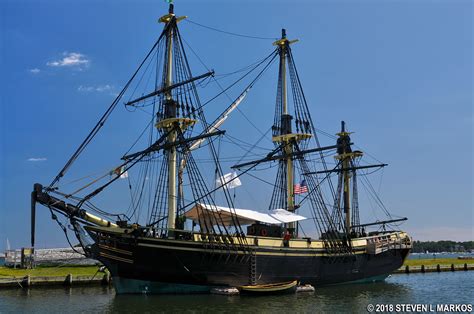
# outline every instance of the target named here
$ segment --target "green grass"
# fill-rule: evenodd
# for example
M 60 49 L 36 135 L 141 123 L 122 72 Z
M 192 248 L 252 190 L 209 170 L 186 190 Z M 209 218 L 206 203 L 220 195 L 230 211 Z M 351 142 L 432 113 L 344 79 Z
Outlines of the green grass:
M 93 276 L 97 271 L 99 267 L 97 266 L 75 266 L 53 267 L 38 267 L 34 269 L 15 269 L 7 267 L 0 266 L 0 278 L 5 277 L 23 277 L 29 275 L 32 277 L 55 276 L 65 276 L 71 274 L 74 276 Z
M 454 258 L 437 258 L 433 259 L 409 259 L 405 260 L 404 265 L 413 266 L 419 266 L 423 265 L 428 266 L 444 265 L 448 265 L 450 266 L 451 264 L 458 265 L 464 265 L 464 263 L 470 264 L 474 264 L 474 260 L 465 260 Z

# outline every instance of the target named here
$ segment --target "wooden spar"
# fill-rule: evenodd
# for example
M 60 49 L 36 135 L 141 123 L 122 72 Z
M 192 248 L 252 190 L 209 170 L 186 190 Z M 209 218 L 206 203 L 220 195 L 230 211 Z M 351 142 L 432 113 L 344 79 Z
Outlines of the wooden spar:
M 257 160 L 244 163 L 235 165 L 230 168 L 234 169 L 238 169 L 247 166 L 268 161 L 272 161 L 277 160 L 288 158 L 288 155 L 278 155 L 276 156 L 266 157 L 262 159 Z M 289 157 L 298 157 L 306 154 L 327 150 L 334 149 L 338 147 L 337 145 L 331 145 L 333 146 L 328 146 L 317 148 L 300 151 L 292 152 Z M 313 172 L 309 173 L 306 174 L 313 174 Z
M 168 159 L 168 218 L 167 225 L 168 229 L 174 229 L 175 225 L 177 210 L 176 180 L 176 168 L 177 156 L 176 147 L 172 147 L 167 151 Z M 172 97 L 171 90 L 168 88 L 172 85 L 173 41 L 173 27 L 169 27 L 173 21 L 174 15 L 172 11 L 172 7 L 171 5 L 169 14 L 173 16 L 167 23 L 168 28 L 167 39 L 167 48 L 166 77 L 165 86 L 169 89 L 165 93 L 165 97 L 168 102 L 166 106 L 171 106 Z M 177 135 L 176 130 L 170 132 L 168 139 L 169 142 L 175 142 Z M 174 115 L 166 118 L 172 118 L 176 117 L 175 112 Z M 168 112 L 174 112 L 174 110 L 168 110 Z
M 130 106 L 136 103 L 157 95 L 168 92 L 173 89 L 187 84 L 209 76 L 213 76 L 215 71 L 211 71 L 206 73 L 189 79 L 182 82 L 176 83 L 171 85 L 155 91 L 143 96 L 133 100 L 126 103 L 125 106 Z
M 286 143 L 290 145 L 285 145 L 284 150 L 286 156 L 286 166 L 287 176 L 286 180 L 287 190 L 287 211 L 295 211 L 294 200 L 294 173 L 293 158 L 290 156 L 293 152 L 293 147 L 292 143 Z M 280 47 L 280 69 L 282 84 L 282 93 L 283 115 L 288 117 L 287 98 L 286 68 L 286 58 L 288 46 L 288 41 L 286 38 L 286 30 L 282 29 L 282 37 L 285 41 Z M 296 224 L 291 222 L 288 227 L 295 230 Z M 288 130 L 291 134 L 291 123 L 290 126 L 290 130 Z
M 158 140 L 152 145 L 148 148 L 142 151 L 137 152 L 129 155 L 127 155 L 121 158 L 123 160 L 131 159 L 137 157 L 137 156 L 164 149 L 167 149 L 171 147 L 184 144 L 191 143 L 198 140 L 214 136 L 225 134 L 225 130 L 221 130 L 199 135 L 194 137 L 190 137 L 186 139 L 172 142 L 168 142 L 163 144 L 161 140 Z
M 349 167 L 346 169 L 345 170 L 350 171 L 362 169 L 365 169 L 379 167 L 384 167 L 389 165 L 387 164 L 377 164 L 375 165 L 360 166 L 354 167 Z M 305 175 L 316 174 L 321 174 L 335 172 L 340 172 L 345 171 L 341 169 L 333 169 L 331 170 L 326 170 L 322 171 L 310 172 L 305 173 Z
M 41 204 L 47 207 L 53 208 L 65 214 L 69 217 L 77 217 L 89 222 L 93 224 L 98 226 L 109 227 L 118 227 L 116 224 L 94 215 L 89 213 L 83 209 L 71 204 L 69 204 L 57 198 L 52 196 L 47 193 L 43 192 L 43 186 L 38 183 L 34 184 L 34 189 L 32 193 L 32 200 Z
M 389 223 L 399 222 L 408 220 L 408 218 L 404 217 L 403 218 L 388 220 L 376 222 L 363 224 L 355 225 L 351 227 L 363 227 L 377 225 L 381 225 Z
M 339 137 L 337 140 L 338 148 L 338 155 L 334 158 L 340 161 L 341 165 L 340 173 L 342 174 L 343 184 L 343 206 L 345 217 L 345 225 L 346 233 L 349 234 L 351 233 L 351 207 L 350 182 L 351 178 L 350 171 L 352 160 L 363 155 L 362 151 L 352 151 L 348 143 L 350 143 L 350 139 L 349 135 L 352 133 L 345 131 L 345 122 L 341 120 L 341 132 L 337 133 Z

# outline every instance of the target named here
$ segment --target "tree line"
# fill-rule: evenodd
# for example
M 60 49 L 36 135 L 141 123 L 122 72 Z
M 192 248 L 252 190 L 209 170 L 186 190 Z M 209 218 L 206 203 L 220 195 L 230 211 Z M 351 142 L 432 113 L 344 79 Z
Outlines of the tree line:
M 414 241 L 413 246 L 412 253 L 424 253 L 428 251 L 432 253 L 445 252 L 469 252 L 474 251 L 474 241 L 459 242 L 451 241 Z

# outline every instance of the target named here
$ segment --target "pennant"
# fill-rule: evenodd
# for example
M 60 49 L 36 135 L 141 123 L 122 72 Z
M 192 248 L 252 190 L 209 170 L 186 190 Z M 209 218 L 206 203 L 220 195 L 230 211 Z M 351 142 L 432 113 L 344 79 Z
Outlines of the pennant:
M 118 167 L 112 170 L 109 174 L 110 176 L 114 175 L 120 177 L 118 178 L 122 179 L 128 178 L 128 171 L 125 171 L 125 166 L 121 166 L 123 167 Z
M 224 188 L 231 189 L 235 188 L 242 185 L 242 184 L 236 172 L 232 172 L 232 173 L 225 174 L 225 175 L 216 180 L 216 187 L 219 188 L 223 186 Z

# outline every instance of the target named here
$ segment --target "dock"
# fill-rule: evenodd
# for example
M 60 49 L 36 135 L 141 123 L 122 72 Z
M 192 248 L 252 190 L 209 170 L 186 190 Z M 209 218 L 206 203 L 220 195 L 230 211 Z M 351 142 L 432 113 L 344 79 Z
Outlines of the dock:
M 26 288 L 44 286 L 69 286 L 92 285 L 107 285 L 111 284 L 111 276 L 107 273 L 93 276 L 83 276 L 85 275 L 74 276 L 71 274 L 64 276 L 32 276 L 28 275 L 23 277 L 0 277 L 0 288 Z
M 465 264 L 461 264 L 441 265 L 440 264 L 434 265 L 428 265 L 412 266 L 406 265 L 400 268 L 393 273 L 396 274 L 402 274 L 419 273 L 440 272 L 469 271 L 474 270 L 474 264 L 463 263 Z

